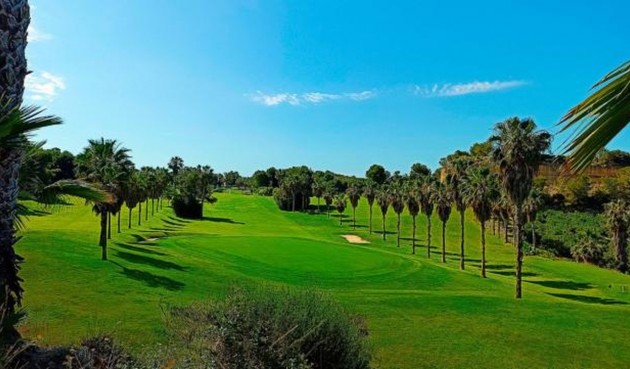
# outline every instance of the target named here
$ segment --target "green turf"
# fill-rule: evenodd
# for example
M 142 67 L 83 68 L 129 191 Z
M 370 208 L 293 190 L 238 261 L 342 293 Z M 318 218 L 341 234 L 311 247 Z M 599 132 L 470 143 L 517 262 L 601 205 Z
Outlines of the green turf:
M 134 228 L 112 236 L 109 262 L 101 262 L 98 241 L 98 220 L 83 203 L 55 208 L 44 214 L 31 216 L 18 250 L 26 259 L 22 275 L 25 280 L 25 307 L 30 315 L 22 332 L 49 345 L 72 342 L 94 333 L 111 332 L 122 341 L 137 348 L 164 340 L 160 315 L 163 304 L 179 304 L 220 295 L 232 283 L 276 283 L 302 287 L 313 286 L 328 292 L 349 309 L 366 317 L 375 354 L 374 365 L 380 368 L 625 368 L 630 360 L 630 291 L 630 277 L 612 271 L 570 262 L 531 257 L 525 259 L 524 300 L 513 299 L 513 248 L 492 235 L 488 237 L 489 279 L 479 278 L 479 227 L 468 213 L 466 232 L 468 262 L 466 271 L 458 271 L 459 225 L 456 212 L 447 227 L 448 263 L 440 264 L 437 247 L 430 261 L 426 257 L 424 217 L 418 217 L 418 255 L 410 255 L 410 217 L 404 216 L 401 248 L 395 246 L 395 234 L 388 234 L 387 242 L 380 241 L 380 234 L 367 235 L 367 204 L 363 201 L 357 210 L 359 229 L 352 231 L 348 217 L 340 227 L 337 219 L 325 215 L 279 212 L 271 198 L 233 194 L 216 194 L 220 202 L 206 209 L 206 219 L 199 221 L 178 220 L 166 207 L 139 228 L 134 215 Z M 340 236 L 354 233 L 372 241 L 367 245 L 350 245 Z M 440 229 L 438 219 L 434 219 L 433 244 L 440 242 Z M 395 213 L 388 213 L 388 231 L 395 231 Z M 375 207 L 374 230 L 380 227 L 380 216 Z M 138 240 L 159 237 L 156 241 L 142 242 Z

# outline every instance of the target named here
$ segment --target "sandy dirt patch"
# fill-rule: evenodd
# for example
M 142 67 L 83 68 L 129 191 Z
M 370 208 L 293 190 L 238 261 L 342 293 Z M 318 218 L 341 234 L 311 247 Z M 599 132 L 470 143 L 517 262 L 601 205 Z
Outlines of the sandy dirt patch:
M 346 239 L 349 243 L 358 244 L 369 244 L 370 242 L 356 235 L 342 235 L 342 237 Z
M 146 239 L 141 241 L 141 243 L 143 243 L 154 242 L 160 239 L 161 238 L 148 238 Z

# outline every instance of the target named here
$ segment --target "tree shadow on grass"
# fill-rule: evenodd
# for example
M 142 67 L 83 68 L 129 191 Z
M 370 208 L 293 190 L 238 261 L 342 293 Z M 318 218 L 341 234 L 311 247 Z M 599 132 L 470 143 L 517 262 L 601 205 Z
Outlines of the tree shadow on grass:
M 579 302 L 592 304 L 611 305 L 627 305 L 627 302 L 611 299 L 588 296 L 568 294 L 549 293 L 547 294 L 556 297 L 570 300 Z
M 172 216 L 168 216 L 168 219 L 174 222 L 177 222 L 183 224 L 187 224 L 192 222 L 191 220 L 187 220 L 182 218 L 177 218 Z
M 162 269 L 172 269 L 180 271 L 185 271 L 188 269 L 177 264 L 172 262 L 161 260 L 146 256 L 142 255 L 133 254 L 128 252 L 122 251 L 116 251 L 116 256 L 122 259 L 132 263 L 142 264 Z
M 234 221 L 233 219 L 217 217 L 209 217 L 205 216 L 201 218 L 203 219 L 202 220 L 206 221 L 222 223 L 237 224 L 241 225 L 245 224 L 244 222 Z
M 51 215 L 51 212 L 46 211 L 42 210 L 36 209 L 27 208 L 25 207 L 22 212 L 22 215 L 29 217 L 32 216 L 44 216 Z
M 180 223 L 172 221 L 165 219 L 164 219 L 161 221 L 169 226 L 179 229 L 185 227 L 186 224 L 184 223 Z
M 558 281 L 549 280 L 545 281 L 527 281 L 525 282 L 536 284 L 545 287 L 557 289 L 574 290 L 583 290 L 592 289 L 593 285 L 589 283 L 578 282 L 568 281 Z
M 114 264 L 122 268 L 123 269 L 119 272 L 123 275 L 129 278 L 143 283 L 150 287 L 159 288 L 164 288 L 170 291 L 177 291 L 182 290 L 185 286 L 185 284 L 176 280 L 167 277 L 156 275 L 152 273 L 148 272 L 124 267 L 118 263 L 112 262 Z
M 161 252 L 148 249 L 136 246 L 129 244 L 118 242 L 117 241 L 116 245 L 121 248 L 123 248 L 130 251 L 139 252 L 154 255 L 161 256 L 165 256 L 166 254 Z M 151 245 L 153 244 L 147 243 L 143 243 L 143 245 Z

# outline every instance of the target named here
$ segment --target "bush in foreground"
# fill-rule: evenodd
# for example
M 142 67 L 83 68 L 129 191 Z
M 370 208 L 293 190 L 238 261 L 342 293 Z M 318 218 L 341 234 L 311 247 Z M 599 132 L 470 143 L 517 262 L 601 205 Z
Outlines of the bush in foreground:
M 362 321 L 320 293 L 287 289 L 264 288 L 255 290 L 233 289 L 227 298 L 207 303 L 199 303 L 183 308 L 170 308 L 167 317 L 167 326 L 172 338 L 170 346 L 176 349 L 176 362 L 190 368 L 267 368 L 318 369 L 322 368 L 339 369 L 360 369 L 369 368 L 370 354 L 367 344 L 367 331 Z

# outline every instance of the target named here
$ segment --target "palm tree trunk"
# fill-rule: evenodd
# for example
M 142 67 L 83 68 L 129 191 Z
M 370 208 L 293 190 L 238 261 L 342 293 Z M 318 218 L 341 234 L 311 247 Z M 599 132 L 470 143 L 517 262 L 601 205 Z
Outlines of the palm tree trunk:
M 481 244 L 482 248 L 481 269 L 481 276 L 486 279 L 486 249 L 485 228 L 485 221 L 484 221 L 482 222 L 481 223 Z
M 442 255 L 441 255 L 443 264 L 444 263 L 446 263 L 446 259 L 445 252 L 446 252 L 445 247 L 445 240 L 446 222 L 444 221 L 442 221 Z
M 353 207 L 353 229 L 356 230 L 356 207 Z
M 148 197 L 145 202 L 145 221 L 148 221 L 149 217 L 149 202 Z
M 142 216 L 142 202 L 139 202 L 138 220 L 138 226 L 141 226 Z
M 369 210 L 369 230 L 370 236 L 372 233 L 372 229 L 373 231 L 372 224 L 372 218 L 373 210 L 372 205 L 370 205 Z
M 120 209 L 117 214 L 117 233 L 121 233 L 121 215 L 122 209 Z
M 108 212 L 102 210 L 101 215 L 101 219 L 100 226 L 101 226 L 100 233 L 100 238 L 99 245 L 101 246 L 102 250 L 102 260 L 107 260 L 107 234 L 108 216 Z
M 530 222 L 532 230 L 531 229 L 532 235 L 532 248 L 535 249 L 536 247 L 536 240 L 535 223 L 535 219 L 531 219 Z
M 295 212 L 295 207 L 296 197 L 295 193 L 292 193 L 292 212 Z
M 111 239 L 112 225 L 112 219 L 111 212 L 108 212 L 108 237 L 107 235 L 108 240 Z
M 400 222 L 401 224 L 400 217 L 401 219 L 400 213 L 397 213 L 397 247 L 400 247 Z
M 342 214 L 343 213 L 339 212 L 339 225 L 341 226 L 343 225 L 342 218 Z
M 427 216 L 427 257 L 430 258 L 431 256 L 431 218 L 428 214 Z
M 625 274 L 628 270 L 628 265 L 627 242 L 627 229 L 618 229 L 616 233 L 615 237 L 613 237 L 613 242 L 615 247 L 615 251 L 617 262 L 617 270 Z
M 460 230 L 461 234 L 460 255 L 460 269 L 463 270 L 465 269 L 465 246 L 464 242 L 465 232 L 465 210 L 461 210 L 460 213 Z
M 416 234 L 416 216 L 413 216 L 412 219 L 412 254 L 416 255 L 415 254 L 416 242 L 415 236 Z
M 21 163 L 22 153 L 18 150 L 9 150 L 0 148 L 0 295 L 0 302 L 4 302 L 2 310 L 0 314 L 5 313 L 12 314 L 15 310 L 15 305 L 20 304 L 23 290 L 20 285 L 20 279 L 18 275 L 22 258 L 15 253 L 14 245 L 17 241 L 14 224 L 18 193 L 18 175 Z
M 509 221 L 507 218 L 504 222 L 504 231 L 505 243 L 509 243 L 509 233 L 508 235 L 509 229 Z
M 382 216 L 382 238 L 384 242 L 386 239 L 386 224 L 385 226 L 386 220 L 386 216 L 384 213 Z
M 132 208 L 127 209 L 129 210 L 128 225 L 128 229 L 131 229 L 132 227 Z
M 514 243 L 516 247 L 516 278 L 515 297 L 518 299 L 522 298 L 522 265 L 523 261 L 522 238 L 522 206 L 518 205 L 515 208 L 514 224 L 513 229 L 513 235 Z
M 15 313 L 15 306 L 21 303 L 23 289 L 20 284 L 21 280 L 18 275 L 22 258 L 15 253 L 14 245 L 17 241 L 15 234 L 15 219 L 19 186 L 18 180 L 22 159 L 22 150 L 18 148 L 0 148 L 0 294 L 5 295 L 0 298 L 4 303 L 0 316 Z M 3 114 L 21 106 L 24 90 L 24 80 L 28 72 L 25 51 L 27 40 L 27 31 L 30 21 L 30 8 L 27 0 L 20 0 L 8 1 L 0 1 L 0 12 L 2 20 L 0 24 L 0 55 L 2 55 L 2 73 L 0 73 L 0 105 Z M 6 331 L 2 335 L 8 338 L 19 338 L 19 334 L 11 327 L 7 327 L 11 332 Z
M 151 216 L 154 216 L 155 212 L 155 209 L 154 198 L 151 198 Z M 203 201 L 202 199 L 202 203 L 203 205 Z
M 321 213 L 320 208 L 320 198 L 318 195 L 317 200 L 317 213 L 319 214 Z

